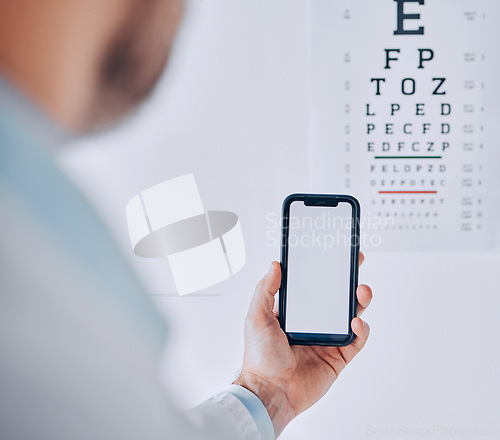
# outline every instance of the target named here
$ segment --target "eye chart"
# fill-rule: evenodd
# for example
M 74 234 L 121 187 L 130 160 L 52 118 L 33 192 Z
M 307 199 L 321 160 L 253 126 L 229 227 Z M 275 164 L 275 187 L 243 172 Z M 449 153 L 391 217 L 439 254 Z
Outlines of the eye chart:
M 491 251 L 499 249 L 500 213 L 500 105 L 500 33 L 497 22 L 500 18 L 500 2 L 479 0 L 313 0 L 309 7 L 309 28 L 311 189 L 315 191 L 352 194 L 359 199 L 362 207 L 361 248 L 386 251 Z

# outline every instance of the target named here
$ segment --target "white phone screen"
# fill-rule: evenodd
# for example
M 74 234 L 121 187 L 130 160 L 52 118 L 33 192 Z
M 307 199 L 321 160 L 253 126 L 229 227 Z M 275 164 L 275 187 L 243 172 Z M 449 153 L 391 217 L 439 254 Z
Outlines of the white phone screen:
M 289 218 L 286 317 L 286 332 L 308 333 L 349 334 L 349 317 L 351 257 L 351 231 L 353 208 L 348 202 L 339 202 L 338 206 L 306 206 L 303 201 L 293 201 L 290 206 Z

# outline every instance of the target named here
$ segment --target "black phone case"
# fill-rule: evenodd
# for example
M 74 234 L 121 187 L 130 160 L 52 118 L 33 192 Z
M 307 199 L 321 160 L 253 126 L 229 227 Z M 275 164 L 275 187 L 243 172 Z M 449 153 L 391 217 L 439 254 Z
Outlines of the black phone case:
M 349 333 L 345 335 L 322 334 L 316 333 L 296 333 L 292 334 L 285 331 L 286 313 L 287 272 L 288 258 L 288 235 L 289 211 L 291 203 L 295 201 L 303 201 L 305 205 L 318 206 L 336 206 L 340 202 L 348 202 L 352 207 L 351 248 L 351 261 L 349 315 L 349 322 L 357 315 L 357 303 L 356 290 L 358 283 L 359 262 L 360 222 L 360 205 L 355 197 L 348 195 L 322 194 L 314 194 L 298 193 L 289 195 L 283 202 L 282 215 L 281 269 L 282 273 L 281 284 L 279 292 L 279 322 L 282 329 L 285 333 L 291 345 L 347 346 L 355 340 L 356 336 L 349 325 Z

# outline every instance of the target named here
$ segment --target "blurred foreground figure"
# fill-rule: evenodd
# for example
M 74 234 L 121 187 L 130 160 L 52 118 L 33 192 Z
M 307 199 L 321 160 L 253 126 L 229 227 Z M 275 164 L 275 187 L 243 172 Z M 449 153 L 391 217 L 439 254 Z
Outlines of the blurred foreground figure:
M 246 353 L 241 376 L 228 389 L 182 415 L 170 403 L 161 384 L 156 366 L 165 340 L 165 325 L 94 211 L 54 163 L 53 153 L 73 137 L 107 127 L 129 112 L 150 93 L 166 64 L 183 11 L 182 0 L 0 0 L 0 439 L 274 439 L 291 419 L 318 400 L 334 381 L 338 373 L 362 347 L 368 335 L 368 327 L 358 318 L 352 323 L 358 336 L 356 344 L 337 357 L 339 364 L 335 364 L 331 353 L 323 359 L 320 352 L 316 366 L 305 351 L 292 350 L 277 325 L 271 306 L 281 277 L 277 262 L 259 285 L 247 321 Z M 310 370 L 303 369 L 301 356 L 306 353 L 309 359 Z M 372 293 L 366 290 L 359 302 L 367 304 Z M 271 348 L 282 355 L 272 357 L 265 355 Z M 266 338 L 251 338 L 269 332 Z

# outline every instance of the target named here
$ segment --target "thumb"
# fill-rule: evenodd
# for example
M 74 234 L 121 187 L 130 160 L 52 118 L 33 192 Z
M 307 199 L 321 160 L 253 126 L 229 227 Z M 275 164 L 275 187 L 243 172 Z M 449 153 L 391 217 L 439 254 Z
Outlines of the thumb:
M 274 303 L 274 298 L 281 284 L 281 267 L 279 263 L 273 260 L 269 269 L 269 270 L 257 285 L 254 295 L 251 302 L 248 316 L 251 320 L 269 316 L 274 320 L 276 319 L 273 313 Z

